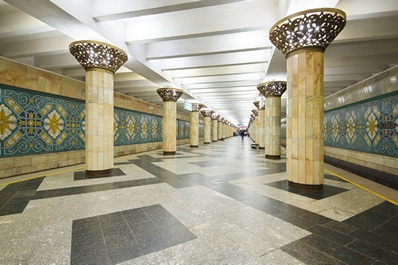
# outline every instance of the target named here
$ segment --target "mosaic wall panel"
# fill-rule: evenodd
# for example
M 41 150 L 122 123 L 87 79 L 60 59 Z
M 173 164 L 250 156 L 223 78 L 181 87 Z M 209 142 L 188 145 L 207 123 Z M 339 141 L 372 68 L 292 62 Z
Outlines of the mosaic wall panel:
M 348 149 L 363 152 L 367 152 L 387 156 L 398 157 L 398 92 L 394 92 L 389 94 L 381 96 L 368 100 L 359 102 L 336 109 L 325 111 L 325 132 L 324 139 L 325 146 L 329 146 Z
M 156 142 L 160 142 L 163 140 L 162 135 L 162 127 L 163 117 L 159 116 L 151 115 L 130 110 L 123 109 L 115 107 L 114 110 L 114 131 L 115 135 L 114 144 L 116 146 L 136 144 L 143 143 Z
M 189 121 L 181 120 L 177 119 L 177 140 L 188 139 L 190 138 L 190 123 Z
M 324 145 L 338 148 L 347 149 L 355 151 L 364 152 L 393 157 L 398 157 L 398 92 L 394 92 L 381 96 L 351 104 L 346 106 L 326 111 L 324 114 L 325 131 L 324 138 Z M 286 139 L 286 123 L 281 123 L 282 139 Z
M 85 101 L 4 85 L 0 83 L 0 158 L 5 157 L 30 155 L 64 151 L 85 150 Z M 114 112 L 114 145 L 119 146 L 163 141 L 162 134 L 162 126 L 163 120 L 161 116 L 153 115 L 115 107 Z M 190 130 L 189 121 L 177 120 L 177 139 L 189 139 Z M 200 129 L 203 135 L 203 124 Z
M 85 125 L 85 106 L 83 101 L 17 88 L 5 85 L 0 85 L 0 157 L 37 154 L 50 152 L 67 151 L 84 149 Z

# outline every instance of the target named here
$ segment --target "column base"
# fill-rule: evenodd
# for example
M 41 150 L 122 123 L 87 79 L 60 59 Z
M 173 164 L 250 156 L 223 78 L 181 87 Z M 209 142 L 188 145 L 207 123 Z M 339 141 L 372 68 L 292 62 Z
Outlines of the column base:
M 191 148 L 198 148 L 198 145 L 190 145 Z
M 278 160 L 282 157 L 279 155 L 265 155 L 265 158 L 269 159 Z
M 259 149 L 264 150 L 265 150 L 265 147 L 259 147 Z
M 212 142 L 217 142 L 217 140 L 212 140 Z
M 176 153 L 176 151 L 163 151 L 163 155 L 166 156 L 171 155 L 175 155 Z
M 221 138 L 221 141 L 224 141 L 225 139 L 226 138 Z
M 112 168 L 108 169 L 102 170 L 86 170 L 85 173 L 87 178 L 95 178 L 110 177 L 112 174 Z
M 297 183 L 290 181 L 288 181 L 288 184 L 289 188 L 290 188 L 302 191 L 314 192 L 318 192 L 323 191 L 323 184 L 315 185 L 303 184 Z
M 204 144 L 210 144 L 210 142 L 204 142 Z

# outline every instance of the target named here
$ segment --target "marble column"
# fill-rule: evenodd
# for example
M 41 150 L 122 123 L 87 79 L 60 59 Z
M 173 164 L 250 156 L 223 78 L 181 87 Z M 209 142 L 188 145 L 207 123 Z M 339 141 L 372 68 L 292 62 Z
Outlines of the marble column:
M 257 131 L 258 135 L 257 138 L 257 142 L 259 146 L 259 149 L 265 149 L 264 136 L 265 129 L 264 126 L 264 111 L 265 113 L 264 105 L 260 105 L 260 100 L 255 100 L 253 103 L 256 107 L 258 110 L 257 126 L 258 125 Z
M 201 112 L 204 118 L 204 144 L 210 144 L 211 142 L 211 115 L 212 115 L 214 111 L 207 109 L 202 109 Z
M 324 52 L 327 47 L 343 29 L 346 23 L 346 16 L 344 12 L 338 9 L 328 8 L 322 8 L 303 11 L 289 16 L 276 23 L 270 30 L 270 41 L 287 57 L 287 88 L 288 92 L 287 105 L 287 174 L 290 187 L 305 190 L 322 190 L 324 181 L 323 146 L 324 120 Z
M 212 142 L 217 142 L 218 140 L 218 119 L 220 115 L 215 113 L 211 115 L 212 123 Z
M 228 120 L 224 119 L 222 123 L 222 138 L 220 138 L 224 141 L 226 137 L 226 128 Z
M 222 122 L 224 119 L 224 117 L 220 116 L 218 118 L 217 133 L 217 137 L 219 141 L 220 141 L 224 140 L 222 138 Z
M 156 90 L 163 101 L 163 112 L 164 110 L 163 117 L 163 155 L 175 155 L 176 151 L 176 138 L 177 120 L 176 103 L 178 99 L 182 96 L 184 90 L 173 88 L 159 88 Z
M 265 142 L 265 157 L 268 159 L 280 159 L 281 151 L 281 98 L 282 94 L 286 91 L 286 82 L 282 81 L 272 81 L 268 82 L 262 83 L 257 86 L 258 90 L 265 96 L 265 130 L 264 136 Z
M 259 132 L 258 124 L 259 124 L 258 110 L 256 109 L 252 109 L 253 119 L 253 123 L 254 127 L 253 130 L 253 134 L 254 134 L 252 138 L 255 143 L 258 144 Z
M 190 147 L 197 148 L 199 145 L 199 112 L 203 104 L 199 103 L 192 103 L 192 110 L 190 113 Z
M 86 104 L 85 108 L 86 116 L 85 120 L 86 124 L 85 157 L 86 174 L 87 178 L 100 177 L 112 176 L 113 160 L 114 133 L 113 128 L 114 119 L 113 115 L 114 99 L 114 74 L 127 60 L 127 54 L 122 50 L 109 44 L 89 40 L 72 42 L 69 46 L 69 51 L 86 70 Z

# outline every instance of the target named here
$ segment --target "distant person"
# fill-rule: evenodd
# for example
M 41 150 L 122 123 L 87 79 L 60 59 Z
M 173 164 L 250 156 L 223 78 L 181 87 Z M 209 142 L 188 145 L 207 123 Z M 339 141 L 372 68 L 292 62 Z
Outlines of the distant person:
M 243 129 L 242 131 L 241 129 L 240 134 L 242 138 L 242 142 L 244 139 L 244 135 L 245 133 Z

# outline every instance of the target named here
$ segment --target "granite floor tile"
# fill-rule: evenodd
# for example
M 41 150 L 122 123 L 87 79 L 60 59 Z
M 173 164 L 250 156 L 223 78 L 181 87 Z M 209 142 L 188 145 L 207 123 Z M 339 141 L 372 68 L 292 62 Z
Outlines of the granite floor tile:
M 276 161 L 265 160 L 261 150 L 251 150 L 249 143 L 229 139 L 193 150 L 186 146 L 178 147 L 178 156 L 165 157 L 158 150 L 116 158 L 115 162 L 126 175 L 107 178 L 74 180 L 74 171 L 62 173 L 7 185 L 0 189 L 0 222 L 0 263 L 11 264 L 197 264 L 394 264 L 398 251 L 396 246 L 398 207 L 334 176 L 325 173 L 325 193 L 305 196 L 299 192 L 286 190 L 286 160 Z

